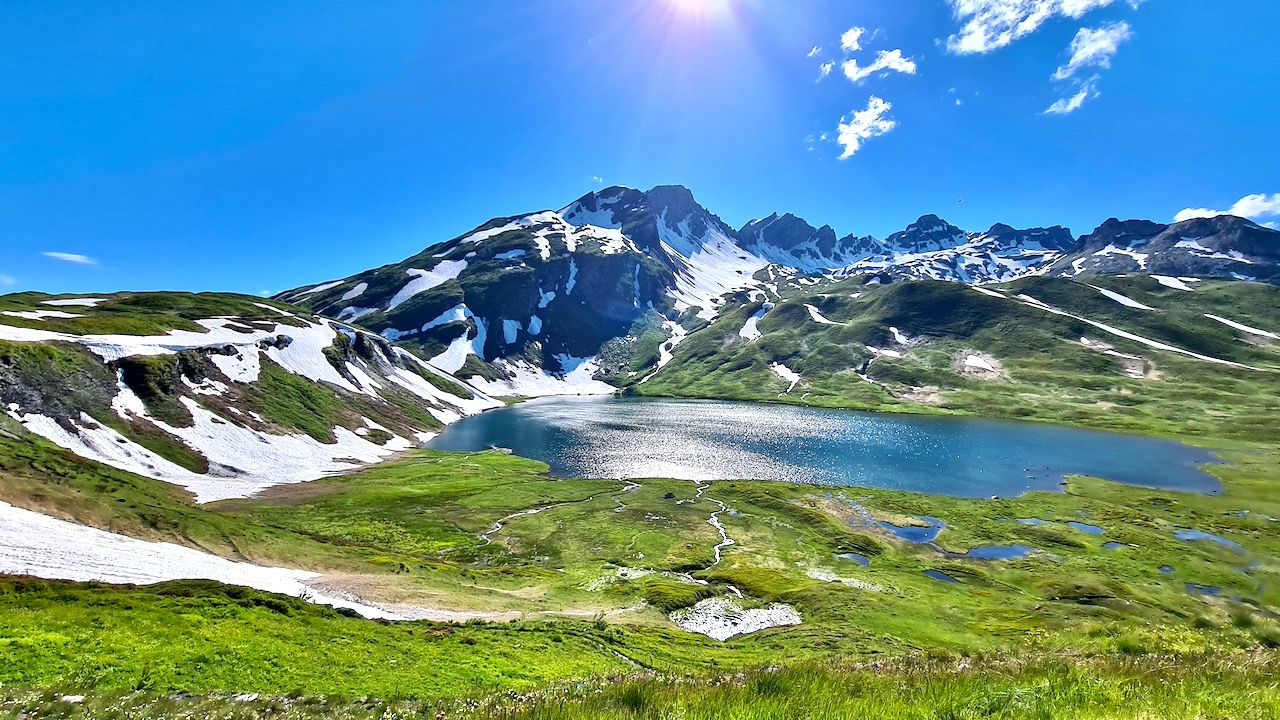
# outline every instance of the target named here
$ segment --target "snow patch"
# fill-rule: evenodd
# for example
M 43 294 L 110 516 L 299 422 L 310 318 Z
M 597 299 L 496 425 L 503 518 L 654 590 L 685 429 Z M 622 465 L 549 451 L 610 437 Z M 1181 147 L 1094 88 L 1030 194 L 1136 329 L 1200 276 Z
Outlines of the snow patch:
M 774 303 L 765 303 L 762 307 L 745 322 L 743 327 L 739 331 L 740 336 L 751 341 L 759 339 L 762 335 L 758 328 L 758 321 L 763 318 L 766 313 L 774 307 Z
M 341 296 L 341 301 L 349 301 L 364 294 L 369 286 L 367 282 L 361 282 Z
M 814 322 L 825 325 L 844 326 L 844 323 L 835 322 L 830 320 L 823 315 L 818 308 L 810 304 L 804 304 Z
M 317 573 L 300 570 L 267 567 L 232 561 L 191 548 L 169 543 L 149 542 L 64 521 L 0 502 L 0 573 L 85 582 L 102 582 L 116 584 L 146 584 L 185 579 L 205 579 L 304 599 L 310 602 L 355 610 L 366 618 L 395 620 L 402 618 L 370 605 L 325 595 L 312 590 L 305 582 L 320 577 Z
M 82 314 L 70 313 L 62 311 L 44 310 L 38 310 L 34 311 L 3 311 L 2 315 L 25 319 L 41 321 L 48 318 L 67 319 L 85 317 Z
M 774 373 L 783 379 L 790 382 L 790 387 L 784 392 L 789 393 L 801 379 L 800 375 L 796 373 L 780 363 L 773 363 L 769 367 Z
M 1243 332 L 1257 336 L 1280 340 L 1280 335 L 1264 330 L 1246 325 L 1218 316 L 1210 314 L 1205 314 L 1205 317 L 1216 321 Z
M 40 304 L 51 306 L 68 306 L 93 307 L 108 300 L 104 298 L 70 298 L 66 299 L 43 300 Z
M 1185 281 L 1179 278 L 1170 277 L 1158 275 L 1152 275 L 1153 279 L 1163 286 L 1183 291 L 1192 292 L 1193 290 Z
M 304 297 L 338 287 L 344 283 L 344 280 L 338 280 L 336 281 L 330 282 L 315 286 L 307 290 L 295 294 L 294 297 L 300 298 Z
M 569 276 L 565 290 L 566 296 L 570 296 L 576 284 L 577 268 L 575 259 L 571 257 L 570 260 Z
M 673 612 L 670 617 L 673 622 L 686 631 L 704 635 L 721 642 L 737 635 L 748 634 L 775 627 L 800 625 L 803 619 L 792 606 L 779 603 L 765 608 L 744 610 L 737 602 L 728 599 L 715 598 L 702 601 L 691 607 Z
M 489 395 L 516 397 L 539 397 L 565 395 L 608 395 L 616 392 L 616 388 L 592 377 L 600 371 L 598 358 L 578 358 L 561 354 L 554 356 L 560 363 L 564 371 L 557 375 L 523 360 L 499 359 L 493 363 L 511 377 L 505 380 L 489 381 L 479 377 L 471 379 L 471 383 L 478 389 Z
M 1114 244 L 1110 244 L 1102 249 L 1093 253 L 1094 256 L 1100 256 L 1123 255 L 1128 256 L 1137 262 L 1140 268 L 1144 270 L 1147 268 L 1149 254 L 1139 253 L 1127 248 L 1120 248 Z
M 964 366 L 992 372 L 997 372 L 996 368 L 987 360 L 977 355 L 967 355 L 964 360 Z
M 434 288 L 458 277 L 468 266 L 466 259 L 457 261 L 443 260 L 430 270 L 412 269 L 406 270 L 406 274 L 414 278 L 398 291 L 390 301 L 386 309 L 388 312 L 416 295 Z
M 1108 298 L 1127 307 L 1150 311 L 1155 309 L 1125 296 L 1107 289 L 1091 285 L 1090 286 Z
M 208 356 L 215 366 L 225 375 L 234 382 L 245 383 L 256 382 L 260 375 L 260 360 L 259 349 L 255 346 L 235 348 L 237 353 L 233 355 L 212 354 Z
M 523 330 L 523 326 L 520 321 L 503 319 L 502 322 L 503 327 L 504 343 L 508 345 L 515 343 L 519 332 Z

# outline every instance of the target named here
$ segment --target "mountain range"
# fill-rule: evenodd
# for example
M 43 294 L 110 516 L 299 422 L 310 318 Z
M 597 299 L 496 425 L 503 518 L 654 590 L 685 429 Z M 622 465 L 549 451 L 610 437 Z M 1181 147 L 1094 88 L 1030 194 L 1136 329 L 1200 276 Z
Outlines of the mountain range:
M 982 286 L 1036 276 L 1073 278 L 1103 275 L 1152 274 L 1179 285 L 1186 279 L 1218 278 L 1273 283 L 1280 281 L 1280 232 L 1231 215 L 1167 225 L 1143 220 L 1110 220 L 1080 238 L 1062 226 L 1018 229 L 999 223 L 984 232 L 966 231 L 930 214 L 886 238 L 839 236 L 828 224 L 818 228 L 792 214 L 772 215 L 735 229 L 698 203 L 684 186 L 659 186 L 647 192 L 617 186 L 590 193 L 557 210 L 494 219 L 457 238 L 431 246 L 406 260 L 333 281 L 283 292 L 276 298 L 361 326 L 412 349 L 440 369 L 474 381 L 483 390 L 496 394 L 606 391 L 646 373 L 635 353 L 649 357 L 648 372 L 660 368 L 680 340 L 744 303 L 779 299 L 784 287 L 823 286 L 843 278 L 862 277 L 868 283 L 933 280 Z M 656 336 L 660 352 L 650 351 Z

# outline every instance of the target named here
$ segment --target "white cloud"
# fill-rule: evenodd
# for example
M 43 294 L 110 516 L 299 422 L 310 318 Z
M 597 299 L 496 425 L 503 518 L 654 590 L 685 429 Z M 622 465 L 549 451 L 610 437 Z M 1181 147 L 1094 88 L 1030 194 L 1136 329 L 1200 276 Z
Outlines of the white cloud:
M 599 176 L 592 176 L 591 179 L 594 182 L 598 184 L 603 184 L 603 178 Z
M 1046 114 L 1055 114 L 1059 115 L 1068 114 L 1077 110 L 1089 99 L 1098 96 L 1097 85 L 1098 76 L 1094 76 L 1080 84 L 1080 89 L 1076 94 L 1068 98 L 1059 99 L 1043 112 Z
M 852 27 L 843 34 L 841 38 L 841 47 L 848 52 L 853 52 L 861 49 L 860 43 L 862 35 L 866 33 L 866 28 L 860 27 Z
M 1064 80 L 1074 75 L 1078 69 L 1094 66 L 1104 68 L 1110 68 L 1112 59 L 1119 49 L 1119 45 L 1132 37 L 1131 27 L 1124 21 L 1105 25 L 1096 29 L 1081 28 L 1070 45 L 1071 57 L 1067 64 L 1059 67 L 1052 77 L 1056 80 Z
M 1248 218 L 1254 218 L 1280 215 L 1280 193 L 1269 196 L 1265 194 L 1257 194 L 1246 196 L 1236 203 L 1231 210 L 1231 214 Z
M 844 62 L 842 68 L 845 75 L 853 82 L 859 82 L 879 71 L 894 71 L 909 74 L 915 74 L 917 67 L 916 63 L 910 59 L 903 57 L 901 50 L 896 49 L 889 51 L 880 51 L 875 60 L 871 64 L 864 67 L 859 65 L 856 59 L 849 59 Z
M 97 261 L 94 259 L 81 254 L 51 251 L 41 253 L 47 257 L 61 261 L 79 264 L 96 265 Z
M 10 276 L 6 275 L 0 274 L 0 285 L 13 285 L 17 283 L 16 279 Z
M 851 120 L 842 119 L 838 126 L 837 141 L 844 149 L 839 159 L 847 159 L 855 155 L 861 148 L 865 140 L 886 134 L 897 126 L 897 122 L 885 116 L 892 108 L 891 103 L 872 95 L 866 110 L 854 112 Z
M 1280 192 L 1269 196 L 1264 193 L 1245 196 L 1235 203 L 1231 209 L 1224 211 L 1201 208 L 1186 208 L 1175 215 L 1175 222 L 1198 218 L 1209 218 L 1221 215 L 1232 215 L 1255 220 L 1263 217 L 1274 216 L 1280 216 Z M 1269 227 L 1274 227 L 1274 223 L 1264 223 Z
M 809 58 L 813 58 L 819 55 L 822 51 L 820 46 L 814 46 L 809 52 L 806 57 Z
M 835 68 L 835 61 L 823 63 L 819 68 L 819 81 L 826 78 Z
M 965 22 L 959 32 L 947 39 L 947 49 L 958 54 L 986 53 L 1006 46 L 1034 32 L 1055 15 L 1077 19 L 1094 9 L 1110 5 L 1115 0 L 948 0 L 957 19 Z M 1130 5 L 1136 7 L 1135 0 L 1130 0 Z

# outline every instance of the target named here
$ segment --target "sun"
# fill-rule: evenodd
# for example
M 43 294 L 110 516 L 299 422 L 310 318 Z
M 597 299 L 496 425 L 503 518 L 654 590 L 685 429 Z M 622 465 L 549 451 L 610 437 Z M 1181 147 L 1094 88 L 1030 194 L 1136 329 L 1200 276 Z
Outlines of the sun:
M 679 15 L 701 18 L 712 18 L 729 14 L 733 4 L 734 0 L 666 0 Z

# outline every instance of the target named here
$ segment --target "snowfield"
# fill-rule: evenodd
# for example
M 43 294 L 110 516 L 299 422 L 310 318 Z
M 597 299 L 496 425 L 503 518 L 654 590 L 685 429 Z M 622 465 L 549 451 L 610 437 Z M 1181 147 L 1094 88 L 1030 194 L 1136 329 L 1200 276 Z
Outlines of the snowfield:
M 413 278 L 394 295 L 386 308 L 388 312 L 407 301 L 416 295 L 439 286 L 450 280 L 456 279 L 468 266 L 466 259 L 457 261 L 443 260 L 430 270 L 412 269 L 406 270 L 406 274 Z
M 490 396 L 524 397 L 539 397 L 569 395 L 611 395 L 618 389 L 592 377 L 601 370 L 597 358 L 576 358 L 560 354 L 556 358 L 567 371 L 558 376 L 524 361 L 503 359 L 496 360 L 493 364 L 511 376 L 509 380 L 489 381 L 479 377 L 470 378 L 469 382 L 480 391 Z
M 188 547 L 167 543 L 145 541 L 68 522 L 0 502 L 0 573 L 85 582 L 92 581 L 116 584 L 145 584 L 184 579 L 206 579 L 305 599 L 311 602 L 354 610 L 366 618 L 396 620 L 403 618 L 371 605 L 318 593 L 305 583 L 320 576 L 315 573 L 299 570 L 266 567 L 229 560 Z

